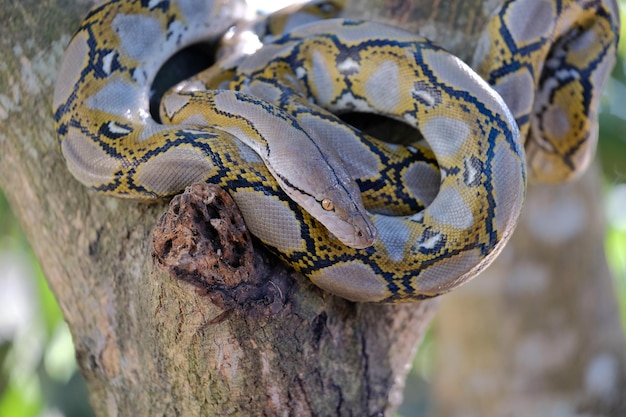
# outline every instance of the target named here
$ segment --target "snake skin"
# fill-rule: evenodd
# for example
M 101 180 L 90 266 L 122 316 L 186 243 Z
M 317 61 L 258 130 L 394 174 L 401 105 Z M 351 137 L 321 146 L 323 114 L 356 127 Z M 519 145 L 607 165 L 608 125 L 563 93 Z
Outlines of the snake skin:
M 329 19 L 294 28 L 249 56 L 239 56 L 181 84 L 163 97 L 159 123 L 149 112 L 150 87 L 159 69 L 175 52 L 200 41 L 217 40 L 246 12 L 239 2 L 152 1 L 113 0 L 90 11 L 68 47 L 54 94 L 54 116 L 61 149 L 73 176 L 100 193 L 143 200 L 171 196 L 197 180 L 222 185 L 235 199 L 251 232 L 289 264 L 325 290 L 354 301 L 409 301 L 437 296 L 462 284 L 482 271 L 502 249 L 514 229 L 525 194 L 527 163 L 536 178 L 567 178 L 584 166 L 597 137 L 596 115 L 600 90 L 613 62 L 617 40 L 617 10 L 613 2 L 517 0 L 506 1 L 494 15 L 476 51 L 475 67 L 488 83 L 463 62 L 425 38 L 379 23 Z M 369 137 L 341 121 L 336 115 L 345 112 L 371 113 L 399 120 L 419 130 L 424 140 L 409 146 L 388 144 Z M 549 13 L 544 19 L 533 19 L 534 13 Z M 524 145 L 532 157 L 527 162 Z

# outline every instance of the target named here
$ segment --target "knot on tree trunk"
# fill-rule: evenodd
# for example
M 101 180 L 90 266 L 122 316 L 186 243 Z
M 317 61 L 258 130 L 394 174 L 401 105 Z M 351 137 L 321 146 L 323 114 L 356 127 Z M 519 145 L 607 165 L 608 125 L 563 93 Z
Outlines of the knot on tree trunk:
M 290 285 L 283 279 L 269 279 L 266 265 L 255 253 L 251 236 L 246 227 L 242 215 L 232 198 L 220 187 L 212 184 L 198 183 L 187 188 L 185 192 L 173 198 L 166 213 L 161 216 L 153 232 L 153 258 L 157 266 L 168 273 L 173 278 L 187 282 L 199 289 L 200 294 L 208 296 L 211 301 L 227 311 L 212 321 L 221 321 L 234 311 L 243 310 L 266 316 L 277 313 L 284 304 L 284 297 Z

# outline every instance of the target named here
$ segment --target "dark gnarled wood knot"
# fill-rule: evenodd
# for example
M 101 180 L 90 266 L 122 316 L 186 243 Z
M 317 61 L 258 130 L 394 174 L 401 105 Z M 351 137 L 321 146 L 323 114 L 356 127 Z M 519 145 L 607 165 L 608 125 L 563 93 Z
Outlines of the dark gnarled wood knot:
M 172 278 L 188 282 L 196 287 L 216 304 L 228 311 L 233 309 L 242 308 L 249 311 L 252 305 L 257 313 L 264 315 L 274 313 L 283 301 L 281 291 L 273 282 L 261 278 L 262 273 L 257 272 L 255 255 L 251 237 L 240 212 L 232 198 L 219 187 L 211 184 L 198 183 L 188 187 L 185 192 L 173 198 L 166 213 L 160 218 L 153 232 L 153 258 L 157 266 L 168 273 Z M 259 307 L 266 312 L 261 313 Z

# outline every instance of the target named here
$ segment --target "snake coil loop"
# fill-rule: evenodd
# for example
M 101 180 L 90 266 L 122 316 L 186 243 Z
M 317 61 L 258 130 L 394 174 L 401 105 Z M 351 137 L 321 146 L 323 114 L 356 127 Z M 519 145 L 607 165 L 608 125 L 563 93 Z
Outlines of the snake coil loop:
M 254 53 L 214 67 L 169 91 L 161 101 L 161 125 L 150 116 L 148 97 L 156 73 L 169 57 L 190 44 L 218 38 L 243 15 L 239 2 L 222 2 L 110 0 L 90 12 L 68 45 L 54 97 L 54 117 L 60 145 L 70 171 L 81 182 L 99 192 L 120 197 L 140 199 L 162 198 L 176 193 L 195 181 L 208 181 L 224 187 L 235 199 L 251 232 L 280 257 L 324 289 L 354 301 L 408 301 L 436 296 L 452 289 L 478 274 L 500 251 L 514 229 L 525 193 L 526 167 L 523 139 L 531 130 L 526 146 L 534 175 L 545 165 L 548 179 L 574 172 L 584 163 L 583 148 L 592 148 L 599 91 L 611 66 L 617 40 L 616 6 L 612 1 L 507 0 L 493 17 L 475 57 L 476 67 L 489 84 L 457 58 L 426 39 L 380 23 L 330 19 L 297 27 Z M 335 114 L 356 111 L 392 117 L 419 130 L 426 141 L 404 146 L 383 143 L 342 122 Z M 528 13 L 551 12 L 543 22 L 530 22 Z M 566 130 L 575 132 L 572 139 L 564 139 Z

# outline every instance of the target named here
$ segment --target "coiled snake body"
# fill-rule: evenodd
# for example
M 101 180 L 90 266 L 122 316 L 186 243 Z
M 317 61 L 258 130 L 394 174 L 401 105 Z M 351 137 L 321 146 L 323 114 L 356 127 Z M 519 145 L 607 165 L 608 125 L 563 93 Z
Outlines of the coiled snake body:
M 194 181 L 210 181 L 227 188 L 239 206 L 249 229 L 279 256 L 324 289 L 354 301 L 407 301 L 435 296 L 462 284 L 489 264 L 508 239 L 519 215 L 525 191 L 526 161 L 517 123 L 525 134 L 531 128 L 536 147 L 553 154 L 572 156 L 561 160 L 566 167 L 577 169 L 584 144 L 595 140 L 597 98 L 615 53 L 617 9 L 611 2 L 508 0 L 494 17 L 476 55 L 476 67 L 503 96 L 504 100 L 477 74 L 458 59 L 427 40 L 383 24 L 331 19 L 300 27 L 237 62 L 228 78 L 212 69 L 166 93 L 161 106 L 161 125 L 149 115 L 149 92 L 156 73 L 168 58 L 187 45 L 218 37 L 240 16 L 236 3 L 221 2 L 117 0 L 105 3 L 88 14 L 68 47 L 54 97 L 55 120 L 61 148 L 70 170 L 80 181 L 98 191 L 121 197 L 148 199 L 173 195 Z M 390 145 L 376 140 L 343 123 L 334 114 L 349 111 L 375 113 L 399 120 L 419 129 L 431 150 L 421 142 L 411 146 Z M 551 9 L 544 25 L 522 23 L 512 9 L 544 11 Z M 575 142 L 555 142 L 565 126 L 575 126 Z M 556 123 L 541 119 L 545 108 L 561 117 Z M 571 91 L 580 92 L 583 101 L 561 99 Z M 552 42 L 565 44 L 564 50 L 548 55 Z M 553 68 L 553 61 L 578 65 L 565 70 Z M 553 136 L 546 140 L 536 138 L 544 130 Z M 552 71 L 540 76 L 542 67 Z

